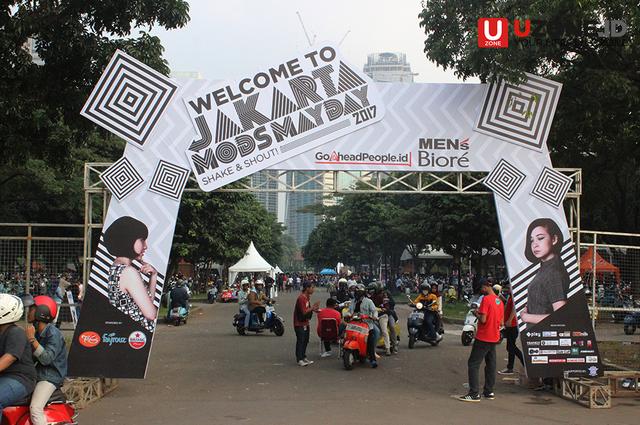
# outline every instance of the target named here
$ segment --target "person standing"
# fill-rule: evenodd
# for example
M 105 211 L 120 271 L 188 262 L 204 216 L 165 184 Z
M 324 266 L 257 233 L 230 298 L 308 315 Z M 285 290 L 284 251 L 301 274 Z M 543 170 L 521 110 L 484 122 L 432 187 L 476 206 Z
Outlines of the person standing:
M 504 313 L 505 321 L 504 335 L 507 341 L 506 346 L 508 353 L 508 363 L 506 369 L 498 372 L 498 374 L 514 374 L 514 368 L 515 358 L 517 357 L 522 365 L 524 365 L 523 355 L 519 348 L 516 345 L 518 334 L 517 318 L 516 317 L 513 298 L 510 286 L 508 289 L 508 298 L 506 302 L 505 312 Z
M 296 337 L 296 347 L 295 351 L 297 364 L 300 366 L 308 366 L 314 362 L 306 358 L 306 349 L 309 341 L 310 331 L 309 323 L 313 313 L 319 311 L 319 301 L 311 305 L 310 299 L 315 289 L 312 283 L 307 281 L 303 285 L 302 293 L 298 296 L 294 310 L 294 316 L 293 320 Z
M 474 314 L 478 319 L 478 325 L 476 336 L 468 362 L 468 370 L 469 390 L 468 394 L 459 397 L 459 401 L 472 402 L 480 402 L 479 385 L 479 370 L 481 363 L 485 361 L 485 380 L 483 392 L 483 397 L 487 399 L 495 399 L 494 388 L 496 377 L 496 346 L 500 339 L 500 328 L 503 323 L 504 307 L 502 301 L 495 294 L 489 281 L 484 278 L 481 282 L 481 292 L 484 296 L 479 307 Z

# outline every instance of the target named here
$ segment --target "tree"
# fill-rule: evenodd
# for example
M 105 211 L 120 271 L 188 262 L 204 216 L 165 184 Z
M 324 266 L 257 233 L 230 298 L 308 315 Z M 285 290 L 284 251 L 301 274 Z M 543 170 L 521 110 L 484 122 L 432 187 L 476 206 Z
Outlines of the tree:
M 144 32 L 132 38 L 132 32 L 156 25 L 169 29 L 180 28 L 188 22 L 188 4 L 184 0 L 78 1 L 65 0 L 47 1 L 9 1 L 4 3 L 0 19 L 0 145 L 3 153 L 3 166 L 0 170 L 0 214 L 4 221 L 81 222 L 83 213 L 82 200 L 84 162 L 114 160 L 121 156 L 124 145 L 123 141 L 98 128 L 79 115 L 81 108 L 111 55 L 118 47 L 166 75 L 169 71 L 168 64 L 162 57 L 163 49 L 159 39 Z M 44 63 L 40 65 L 35 63 L 26 48 L 29 42 L 33 42 L 35 50 Z
M 583 227 L 629 232 L 640 232 L 640 127 L 637 120 L 640 115 L 640 38 L 637 31 L 640 26 L 640 4 L 621 0 L 593 1 L 549 0 L 534 2 L 503 1 L 499 2 L 470 2 L 459 0 L 434 0 L 423 2 L 423 9 L 419 16 L 420 24 L 425 30 L 425 51 L 427 58 L 465 78 L 478 76 L 483 82 L 501 77 L 513 81 L 521 80 L 526 72 L 532 72 L 564 83 L 548 144 L 555 167 L 582 167 L 585 182 L 583 189 Z M 477 17 L 508 17 L 511 24 L 515 18 L 531 20 L 531 36 L 519 39 L 509 29 L 509 48 L 481 49 L 477 47 Z M 623 19 L 628 27 L 626 36 L 617 38 L 598 37 L 597 25 L 611 19 Z
M 273 266 L 282 254 L 282 236 L 283 228 L 274 215 L 268 213 L 260 203 L 251 195 L 246 193 L 218 192 L 210 193 L 193 192 L 184 194 L 178 218 L 171 254 L 172 261 L 177 261 L 178 257 L 186 258 L 193 263 L 219 262 L 226 269 L 242 258 L 251 240 L 264 258 Z

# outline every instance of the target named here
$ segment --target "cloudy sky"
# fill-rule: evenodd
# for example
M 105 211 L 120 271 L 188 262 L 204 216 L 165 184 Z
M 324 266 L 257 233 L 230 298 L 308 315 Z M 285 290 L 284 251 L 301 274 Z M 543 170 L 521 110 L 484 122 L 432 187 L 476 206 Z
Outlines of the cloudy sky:
M 390 51 L 406 53 L 413 71 L 417 73 L 415 82 L 459 82 L 452 72 L 443 70 L 427 60 L 422 50 L 425 37 L 418 23 L 418 14 L 421 9 L 419 0 L 324 0 L 320 1 L 298 0 L 189 0 L 191 21 L 184 29 L 169 31 L 153 29 L 152 34 L 159 35 L 166 49 L 165 56 L 170 63 L 172 71 L 199 72 L 207 79 L 233 79 L 257 70 L 266 65 L 272 65 L 280 59 L 299 53 L 308 47 L 308 43 L 296 14 L 299 10 L 309 34 L 318 41 L 330 41 L 336 44 L 350 31 L 339 48 L 353 65 L 363 67 L 368 53 Z

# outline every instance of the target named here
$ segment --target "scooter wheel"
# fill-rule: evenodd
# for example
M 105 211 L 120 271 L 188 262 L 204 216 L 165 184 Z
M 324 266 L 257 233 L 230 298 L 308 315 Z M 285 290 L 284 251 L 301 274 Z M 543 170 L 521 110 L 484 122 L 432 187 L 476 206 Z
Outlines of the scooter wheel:
M 239 335 L 245 335 L 245 331 L 244 327 L 238 326 L 237 325 L 236 329 Z
M 345 369 L 347 370 L 351 370 L 353 369 L 354 361 L 354 356 L 352 351 L 350 350 L 344 350 L 343 355 L 343 364 Z
M 415 345 L 416 339 L 415 335 L 411 335 L 409 336 L 408 347 L 409 349 L 413 349 Z
M 461 334 L 461 341 L 463 346 L 469 346 L 471 343 L 473 339 L 473 333 L 469 331 L 466 331 Z
M 636 330 L 636 326 L 634 325 L 624 325 L 624 332 L 626 335 L 630 335 L 634 334 Z
M 281 336 L 284 334 L 285 330 L 283 325 L 281 321 L 280 320 L 276 320 L 273 326 L 273 332 L 274 332 L 276 336 Z

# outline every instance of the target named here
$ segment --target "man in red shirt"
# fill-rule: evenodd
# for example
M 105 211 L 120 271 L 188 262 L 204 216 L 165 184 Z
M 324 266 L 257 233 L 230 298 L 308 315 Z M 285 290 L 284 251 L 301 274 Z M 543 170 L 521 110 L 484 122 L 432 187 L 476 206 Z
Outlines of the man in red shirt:
M 321 324 L 324 319 L 334 319 L 336 326 L 336 332 L 339 328 L 341 323 L 341 314 L 335 308 L 337 304 L 336 300 L 332 298 L 328 298 L 326 302 L 326 308 L 320 309 L 318 312 L 317 317 L 318 323 L 317 328 L 317 332 L 324 345 L 325 351 L 321 355 L 321 357 L 328 357 L 332 355 L 331 348 L 331 341 L 325 340 L 323 338 L 322 328 Z
M 483 359 L 485 363 L 485 381 L 483 393 L 483 397 L 487 399 L 495 399 L 494 388 L 496 377 L 496 346 L 500 339 L 500 328 L 503 324 L 504 306 L 501 300 L 494 293 L 490 282 L 484 279 L 481 282 L 481 292 L 484 296 L 479 307 L 474 313 L 478 319 L 478 326 L 476 336 L 468 362 L 469 393 L 458 398 L 462 401 L 475 402 L 480 401 L 479 386 L 479 369 Z
M 516 317 L 513 298 L 510 287 L 508 289 L 508 298 L 506 301 L 504 316 L 505 320 L 504 336 L 507 341 L 508 361 L 507 368 L 501 371 L 498 371 L 498 374 L 514 374 L 513 370 L 516 356 L 524 366 L 523 354 L 517 346 L 516 343 L 518 335 L 517 319 Z
M 309 322 L 314 312 L 318 312 L 319 302 L 314 303 L 312 307 L 310 303 L 310 298 L 314 291 L 314 286 L 310 281 L 305 281 L 302 292 L 297 299 L 294 310 L 293 319 L 294 329 L 296 336 L 296 360 L 299 366 L 307 366 L 314 363 L 306 358 L 306 350 L 309 340 Z

